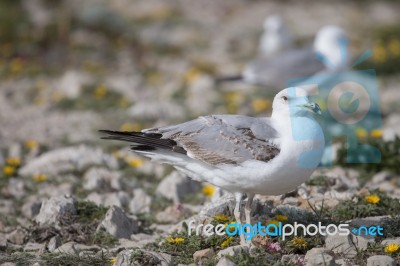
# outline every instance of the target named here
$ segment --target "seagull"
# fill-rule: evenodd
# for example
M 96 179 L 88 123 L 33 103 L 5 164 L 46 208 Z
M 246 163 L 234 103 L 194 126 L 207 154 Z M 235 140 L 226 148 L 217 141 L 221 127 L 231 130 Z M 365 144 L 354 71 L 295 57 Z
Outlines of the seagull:
M 251 207 L 255 194 L 268 195 L 279 195 L 293 190 L 308 179 L 320 162 L 324 145 L 324 136 L 321 128 L 315 119 L 314 114 L 321 114 L 321 109 L 317 104 L 310 101 L 304 89 L 295 87 L 282 90 L 276 95 L 273 102 L 273 109 L 271 117 L 262 117 L 258 118 L 240 115 L 208 115 L 180 124 L 162 127 L 146 129 L 139 132 L 122 132 L 106 130 L 99 131 L 108 135 L 102 138 L 105 139 L 132 142 L 132 151 L 160 162 L 169 164 L 193 179 L 199 181 L 207 182 L 233 193 L 236 200 L 234 215 L 238 223 L 241 224 L 241 203 L 244 196 L 248 199 L 245 205 L 245 215 L 246 223 L 251 224 Z M 246 244 L 245 237 L 241 234 L 241 243 Z
M 296 79 L 306 78 L 321 73 L 332 71 L 337 71 L 348 68 L 348 60 L 347 56 L 343 54 L 347 51 L 347 37 L 345 31 L 338 26 L 328 25 L 319 30 L 316 36 L 312 47 L 290 50 L 272 57 L 264 57 L 251 61 L 246 67 L 241 75 L 237 76 L 217 78 L 217 82 L 241 80 L 248 84 L 252 84 L 279 90 L 288 86 L 288 83 Z
M 282 18 L 278 15 L 273 15 L 266 18 L 263 25 L 264 31 L 260 39 L 259 48 L 261 55 L 266 57 L 274 55 L 282 52 L 291 48 L 292 46 L 292 40 L 291 36 L 285 27 Z

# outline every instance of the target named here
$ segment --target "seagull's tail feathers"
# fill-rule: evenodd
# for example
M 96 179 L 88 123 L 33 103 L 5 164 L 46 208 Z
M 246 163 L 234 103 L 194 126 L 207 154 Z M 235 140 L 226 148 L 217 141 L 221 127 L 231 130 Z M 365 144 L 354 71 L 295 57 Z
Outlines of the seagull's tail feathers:
M 216 85 L 217 84 L 225 82 L 240 81 L 244 80 L 242 75 L 233 75 L 231 76 L 215 77 L 214 81 L 215 81 Z
M 107 130 L 100 130 L 98 131 L 108 135 L 101 138 L 106 139 L 124 141 L 133 143 L 132 150 L 139 152 L 148 152 L 153 151 L 155 152 L 160 149 L 165 151 L 166 150 L 183 154 L 186 154 L 186 150 L 181 147 L 177 145 L 176 141 L 169 139 L 163 139 L 162 134 L 156 133 L 132 132 L 115 131 Z

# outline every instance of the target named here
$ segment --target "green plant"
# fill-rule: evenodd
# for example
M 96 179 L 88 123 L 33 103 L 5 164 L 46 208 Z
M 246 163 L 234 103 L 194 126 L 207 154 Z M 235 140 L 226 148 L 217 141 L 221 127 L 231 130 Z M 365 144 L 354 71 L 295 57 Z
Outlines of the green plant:
M 396 136 L 394 140 L 389 141 L 385 141 L 379 138 L 371 138 L 366 140 L 368 144 L 372 146 L 377 148 L 380 152 L 381 156 L 381 161 L 378 163 L 369 163 L 351 164 L 347 163 L 348 151 L 346 145 L 341 145 L 341 147 L 338 151 L 336 164 L 345 167 L 349 167 L 353 168 L 362 169 L 369 173 L 377 173 L 386 170 L 400 175 L 400 168 L 398 167 L 400 163 L 400 137 Z M 349 158 L 352 162 L 356 159 L 363 159 L 361 158 L 353 158 L 351 154 L 349 154 L 350 158 Z M 364 146 L 365 154 L 369 154 L 370 150 Z M 362 149 L 362 146 L 359 148 Z
M 338 222 L 356 218 L 369 217 L 367 216 L 390 215 L 400 215 L 400 203 L 398 199 L 391 198 L 384 193 L 378 191 L 374 191 L 370 193 L 375 195 L 379 198 L 379 202 L 375 203 L 368 202 L 365 197 L 355 196 L 352 200 L 348 200 L 344 201 L 332 208 L 329 212 L 332 219 Z
M 92 202 L 88 201 L 77 201 L 75 204 L 77 211 L 78 218 L 79 222 L 86 223 L 84 224 L 92 223 L 93 221 L 102 219 L 105 215 L 106 211 L 107 212 L 108 208 L 103 206 L 99 206 Z

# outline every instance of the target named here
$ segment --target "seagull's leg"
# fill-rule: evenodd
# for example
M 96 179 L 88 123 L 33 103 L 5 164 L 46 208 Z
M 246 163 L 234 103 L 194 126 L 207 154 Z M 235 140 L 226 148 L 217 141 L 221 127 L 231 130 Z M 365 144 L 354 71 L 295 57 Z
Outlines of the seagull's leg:
M 255 195 L 256 194 L 247 194 L 248 199 L 245 206 L 245 212 L 246 224 L 250 224 L 251 226 L 251 210 L 253 199 Z M 247 227 L 247 232 L 250 233 L 250 227 Z M 252 243 L 251 242 L 251 240 L 250 240 L 248 244 Z
M 251 224 L 251 211 L 252 207 L 253 199 L 255 195 L 256 194 L 247 194 L 248 198 L 248 199 L 245 206 L 245 211 L 246 223 Z
M 234 211 L 234 215 L 236 220 L 238 224 L 243 225 L 243 224 L 241 221 L 241 217 L 240 208 L 243 194 L 241 193 L 235 193 L 236 203 Z M 245 236 L 244 234 L 240 234 L 240 241 L 241 245 L 245 245 L 246 243 Z

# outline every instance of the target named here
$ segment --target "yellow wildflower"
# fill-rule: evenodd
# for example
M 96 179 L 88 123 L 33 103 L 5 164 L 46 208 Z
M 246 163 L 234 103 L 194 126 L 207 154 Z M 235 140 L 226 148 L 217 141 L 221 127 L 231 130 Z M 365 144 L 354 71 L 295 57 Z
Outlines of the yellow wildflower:
M 399 251 L 400 251 L 400 244 L 393 243 L 386 245 L 386 247 L 384 249 L 386 253 L 395 253 Z
M 129 107 L 130 103 L 130 100 L 129 99 L 125 97 L 121 97 L 118 104 L 120 106 L 118 107 L 125 108 Z
M 375 62 L 382 63 L 386 61 L 387 57 L 387 53 L 384 46 L 382 44 L 378 44 L 373 47 L 373 59 Z
M 383 131 L 378 129 L 375 129 L 370 132 L 371 137 L 376 138 L 381 138 L 383 134 Z
M 231 237 L 227 238 L 224 242 L 222 242 L 220 246 L 222 247 L 220 248 L 227 248 L 229 246 L 233 239 L 232 235 Z
M 231 232 L 233 232 L 235 229 L 235 227 L 229 227 L 228 231 L 229 230 Z M 224 222 L 225 229 L 228 225 L 228 223 L 227 222 L 225 224 Z M 237 223 L 233 221 L 229 224 L 232 224 Z
M 12 176 L 15 172 L 15 168 L 12 166 L 4 166 L 3 169 L 3 173 L 8 176 Z
M 183 243 L 185 239 L 181 237 L 170 237 L 166 239 L 167 242 L 171 244 L 179 244 Z
M 206 196 L 208 197 L 212 197 L 215 191 L 215 187 L 212 185 L 204 185 L 202 189 L 202 193 Z
M 37 149 L 39 145 L 37 141 L 32 139 L 28 139 L 30 140 L 25 141 L 24 146 L 25 144 L 25 147 L 29 150 L 33 150 Z
M 20 162 L 21 163 L 19 158 L 15 157 L 10 157 L 6 159 L 6 164 L 9 166 L 16 167 L 20 166 Z
M 395 56 L 400 56 L 400 40 L 396 39 L 391 39 L 389 42 L 388 47 L 390 52 Z
M 15 74 L 21 72 L 23 68 L 23 62 L 21 58 L 16 58 L 12 60 L 10 64 L 10 71 Z
M 224 100 L 228 103 L 239 103 L 242 97 L 242 94 L 239 92 L 235 91 L 231 91 L 224 94 Z
M 115 264 L 117 260 L 117 258 L 116 257 L 112 257 L 110 260 L 111 265 L 112 264 Z
M 367 138 L 368 134 L 366 130 L 364 128 L 358 127 L 360 128 L 357 128 L 355 132 L 357 137 L 361 139 L 363 138 Z
M 214 220 L 215 220 L 221 223 L 227 223 L 229 221 L 229 217 L 225 215 L 219 214 L 218 214 L 214 216 Z
M 143 161 L 141 159 L 133 158 L 128 158 L 126 161 L 128 164 L 129 165 L 133 167 L 139 167 L 143 165 Z
M 279 226 L 279 221 L 275 219 L 271 219 L 273 220 L 269 220 L 266 225 L 275 224 L 273 225 Z
M 374 194 L 371 194 L 364 197 L 365 201 L 371 204 L 378 204 L 380 201 L 380 199 L 378 195 Z
M 271 108 L 272 104 L 270 100 L 268 99 L 254 99 L 251 104 L 254 111 L 257 112 L 262 112 L 266 111 Z
M 120 131 L 140 131 L 142 128 L 140 124 L 136 123 L 125 123 L 120 126 Z
M 43 174 L 38 174 L 33 176 L 33 180 L 37 182 L 43 182 L 47 180 L 47 175 Z
M 226 107 L 227 112 L 230 114 L 234 114 L 238 112 L 238 105 L 234 103 L 228 103 Z
M 308 244 L 306 240 L 302 237 L 297 237 L 298 236 L 294 237 L 290 242 L 296 247 L 299 248 L 306 249 Z
M 51 101 L 55 103 L 57 103 L 61 101 L 64 97 L 64 95 L 59 91 L 54 91 L 51 95 Z
M 200 76 L 201 72 L 196 68 L 190 68 L 189 71 L 188 69 L 184 75 L 184 82 L 186 83 L 190 83 L 194 81 Z
M 101 99 L 105 97 L 107 94 L 107 90 L 106 86 L 102 85 L 100 85 L 96 87 L 94 91 L 94 95 L 97 99 Z
M 275 220 L 279 221 L 277 222 L 281 221 L 279 222 L 284 222 L 288 220 L 288 217 L 284 215 L 280 214 L 276 214 L 278 215 L 275 215 Z
M 316 102 L 319 106 L 322 111 L 326 110 L 327 108 L 326 101 L 319 99 L 317 99 Z
M 39 96 L 35 97 L 33 100 L 33 104 L 36 106 L 43 106 L 45 103 L 45 101 L 43 97 Z

